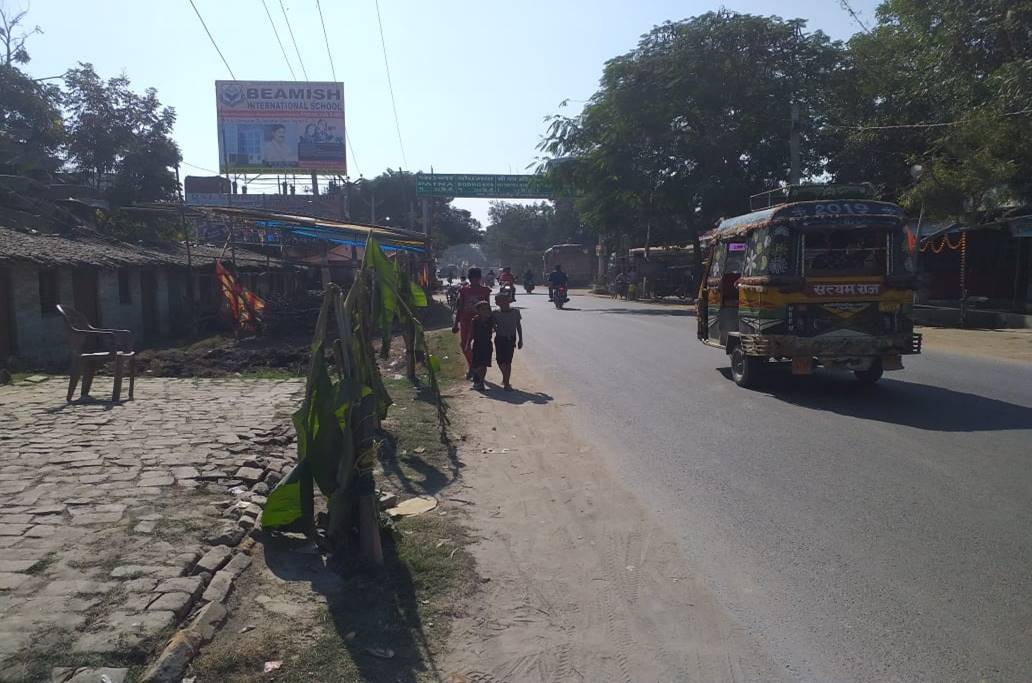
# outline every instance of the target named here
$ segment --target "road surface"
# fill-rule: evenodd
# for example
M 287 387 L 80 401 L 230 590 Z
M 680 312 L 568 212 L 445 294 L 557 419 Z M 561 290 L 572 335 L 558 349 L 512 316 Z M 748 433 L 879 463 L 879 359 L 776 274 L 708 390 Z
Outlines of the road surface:
M 534 366 L 580 433 L 598 441 L 613 470 L 677 539 L 694 575 L 709 583 L 724 606 L 794 679 L 806 681 L 1032 681 L 1032 365 L 934 353 L 905 358 L 905 371 L 887 373 L 876 387 L 861 387 L 846 376 L 823 372 L 803 379 L 779 372 L 759 390 L 742 390 L 731 382 L 726 355 L 695 340 L 695 320 L 681 307 L 622 302 L 586 295 L 574 296 L 566 310 L 556 311 L 543 295 L 519 296 L 527 334 L 523 358 Z

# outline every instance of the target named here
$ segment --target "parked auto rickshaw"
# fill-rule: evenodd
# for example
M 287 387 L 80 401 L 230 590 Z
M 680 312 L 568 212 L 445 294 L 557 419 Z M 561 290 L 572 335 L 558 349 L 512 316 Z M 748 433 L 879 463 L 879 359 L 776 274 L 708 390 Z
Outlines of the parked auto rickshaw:
M 852 371 L 860 382 L 875 383 L 885 370 L 902 370 L 901 355 L 920 353 L 921 335 L 913 333 L 912 308 L 916 281 L 903 230 L 903 212 L 898 205 L 861 198 L 835 198 L 835 186 L 793 186 L 752 198 L 783 203 L 722 221 L 710 236 L 713 247 L 707 262 L 707 277 L 701 281 L 698 303 L 698 337 L 706 344 L 724 349 L 730 357 L 733 380 L 743 388 L 753 385 L 771 361 L 791 361 L 793 374 L 811 374 L 817 366 Z M 855 197 L 857 188 L 851 186 L 843 193 Z

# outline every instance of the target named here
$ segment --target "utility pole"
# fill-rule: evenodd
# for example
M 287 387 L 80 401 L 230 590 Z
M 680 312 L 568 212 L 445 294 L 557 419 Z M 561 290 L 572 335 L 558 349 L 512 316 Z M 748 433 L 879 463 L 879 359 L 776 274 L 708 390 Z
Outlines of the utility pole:
M 800 162 L 800 113 L 798 103 L 793 101 L 791 105 L 790 151 L 790 173 L 789 184 L 794 185 L 799 184 L 801 175 Z
M 312 193 L 313 196 L 318 196 L 319 192 L 318 179 L 318 175 L 314 171 L 311 175 Z
M 185 189 L 180 183 L 180 168 L 178 163 L 175 168 L 177 185 L 180 192 L 179 203 L 179 209 L 180 227 L 183 231 L 184 235 L 187 263 L 187 288 L 189 332 L 191 336 L 195 333 L 195 302 L 193 280 L 194 275 L 192 261 L 192 254 L 189 228 L 185 219 Z

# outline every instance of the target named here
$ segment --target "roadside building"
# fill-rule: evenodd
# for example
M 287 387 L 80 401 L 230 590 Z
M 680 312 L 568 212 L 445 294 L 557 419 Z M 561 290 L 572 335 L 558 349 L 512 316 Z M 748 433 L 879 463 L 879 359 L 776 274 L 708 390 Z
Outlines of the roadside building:
M 215 320 L 222 302 L 214 275 L 214 263 L 223 251 L 220 247 L 192 244 L 189 257 L 184 243 L 141 245 L 116 240 L 82 226 L 51 233 L 0 226 L 0 366 L 12 358 L 27 366 L 49 365 L 64 362 L 68 353 L 63 322 L 55 307 L 59 303 L 69 304 L 86 315 L 94 326 L 132 330 L 138 349 L 187 334 L 191 325 Z M 297 269 L 272 256 L 237 248 L 231 260 L 242 283 L 263 297 L 294 290 L 298 284 Z
M 924 223 L 918 236 L 913 228 L 910 249 L 917 256 L 922 283 L 919 294 L 920 309 L 917 314 L 922 321 L 940 324 L 955 324 L 959 323 L 962 307 L 968 324 L 991 327 L 1032 327 L 1032 248 L 1032 216 L 1018 212 L 1014 215 L 975 225 L 959 223 Z

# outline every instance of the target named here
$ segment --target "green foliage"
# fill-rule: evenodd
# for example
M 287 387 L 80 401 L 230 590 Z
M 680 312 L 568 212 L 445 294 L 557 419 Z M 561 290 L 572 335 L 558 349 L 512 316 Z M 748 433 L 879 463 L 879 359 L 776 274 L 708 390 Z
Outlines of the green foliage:
M 437 383 L 438 364 L 428 353 L 423 329 L 410 307 L 417 299 L 407 278 L 397 266 L 386 258 L 375 238 L 368 238 L 363 265 L 346 297 L 334 284 L 326 292 L 312 344 L 312 359 L 307 378 L 304 403 L 292 418 L 298 435 L 298 464 L 269 495 L 262 521 L 264 529 L 286 528 L 299 523 L 306 528 L 311 528 L 310 506 L 306 506 L 304 482 L 312 480 L 329 500 L 331 534 L 345 533 L 343 524 L 348 512 L 353 478 L 371 471 L 377 448 L 372 439 L 374 418 L 385 419 L 392 401 L 382 380 L 370 340 L 379 334 L 389 344 L 391 330 L 397 320 L 409 331 L 405 336 L 410 351 L 425 358 L 429 385 L 436 398 L 442 435 L 448 420 Z M 337 379 L 331 377 L 326 355 L 333 355 Z M 331 316 L 336 322 L 336 335 L 330 328 Z
M 155 88 L 148 88 L 142 96 L 131 90 L 129 80 L 124 76 L 101 80 L 91 64 L 83 63 L 65 73 L 65 91 L 63 102 L 66 113 L 68 163 L 73 165 L 84 182 L 103 190 L 113 206 L 122 206 L 132 203 L 174 198 L 178 189 L 173 168 L 182 160 L 179 150 L 171 135 L 176 118 L 174 109 L 160 105 Z
M 4 103 L 0 111 L 0 172 L 11 173 L 54 172 L 60 165 L 59 150 L 64 138 L 63 124 L 58 107 L 60 93 L 56 87 L 32 80 L 16 67 L 0 64 L 0 102 Z
M 359 180 L 351 190 L 350 204 L 352 218 L 357 221 L 402 227 L 414 230 L 422 230 L 421 198 L 417 197 L 415 173 L 390 169 L 371 180 Z M 434 251 L 438 253 L 453 245 L 479 242 L 481 238 L 480 225 L 468 211 L 450 206 L 451 198 L 430 197 L 431 213 L 431 234 Z
M 888 198 L 899 198 L 913 208 L 923 205 L 930 214 L 961 216 L 996 212 L 1004 202 L 1028 201 L 1032 195 L 1032 140 L 1028 134 L 1032 96 L 1032 3 L 1027 0 L 939 1 L 889 0 L 878 8 L 879 23 L 870 34 L 860 34 L 849 42 L 849 61 L 840 81 L 834 119 L 842 124 L 840 146 L 829 162 L 829 170 L 842 180 L 872 180 L 883 187 Z M 916 180 L 910 171 L 915 164 L 923 168 Z
M 745 212 L 748 195 L 788 180 L 791 103 L 799 104 L 802 177 L 832 176 L 838 182 L 875 182 L 884 198 L 940 215 L 986 216 L 1032 199 L 1032 106 L 1032 0 L 887 0 L 879 7 L 877 24 L 844 45 L 805 29 L 805 22 L 720 11 L 655 27 L 633 50 L 606 63 L 600 87 L 580 114 L 551 116 L 541 148 L 552 185 L 574 196 L 583 222 L 605 235 L 623 235 L 640 244 L 649 233 L 653 242 L 682 242 L 720 217 Z
M 25 43 L 30 36 L 41 32 L 39 28 L 25 30 L 21 28 L 26 12 L 10 14 L 0 7 L 0 109 L 0 173 L 21 173 L 52 172 L 60 166 L 58 152 L 64 138 L 63 125 L 59 109 L 60 91 L 56 86 L 31 79 L 18 67 L 31 61 Z
M 547 165 L 553 183 L 575 195 L 584 220 L 599 231 L 644 240 L 646 232 L 656 239 L 685 242 L 719 216 L 745 211 L 749 194 L 774 186 L 788 176 L 790 109 L 794 101 L 802 108 L 803 174 L 820 174 L 827 144 L 823 130 L 829 87 L 840 64 L 841 48 L 820 32 L 805 33 L 805 21 L 737 14 L 722 10 L 679 22 L 666 22 L 641 38 L 637 48 L 606 63 L 600 88 L 577 117 L 553 116 L 541 149 L 558 161 Z
M 485 231 L 483 246 L 487 253 L 497 264 L 511 266 L 514 272 L 520 274 L 527 266 L 539 271 L 541 264 L 541 253 L 554 244 L 575 243 L 591 239 L 590 233 L 582 227 L 570 199 L 558 199 L 554 205 L 544 202 L 529 204 L 520 204 L 498 201 L 492 202 L 489 211 L 490 222 Z

